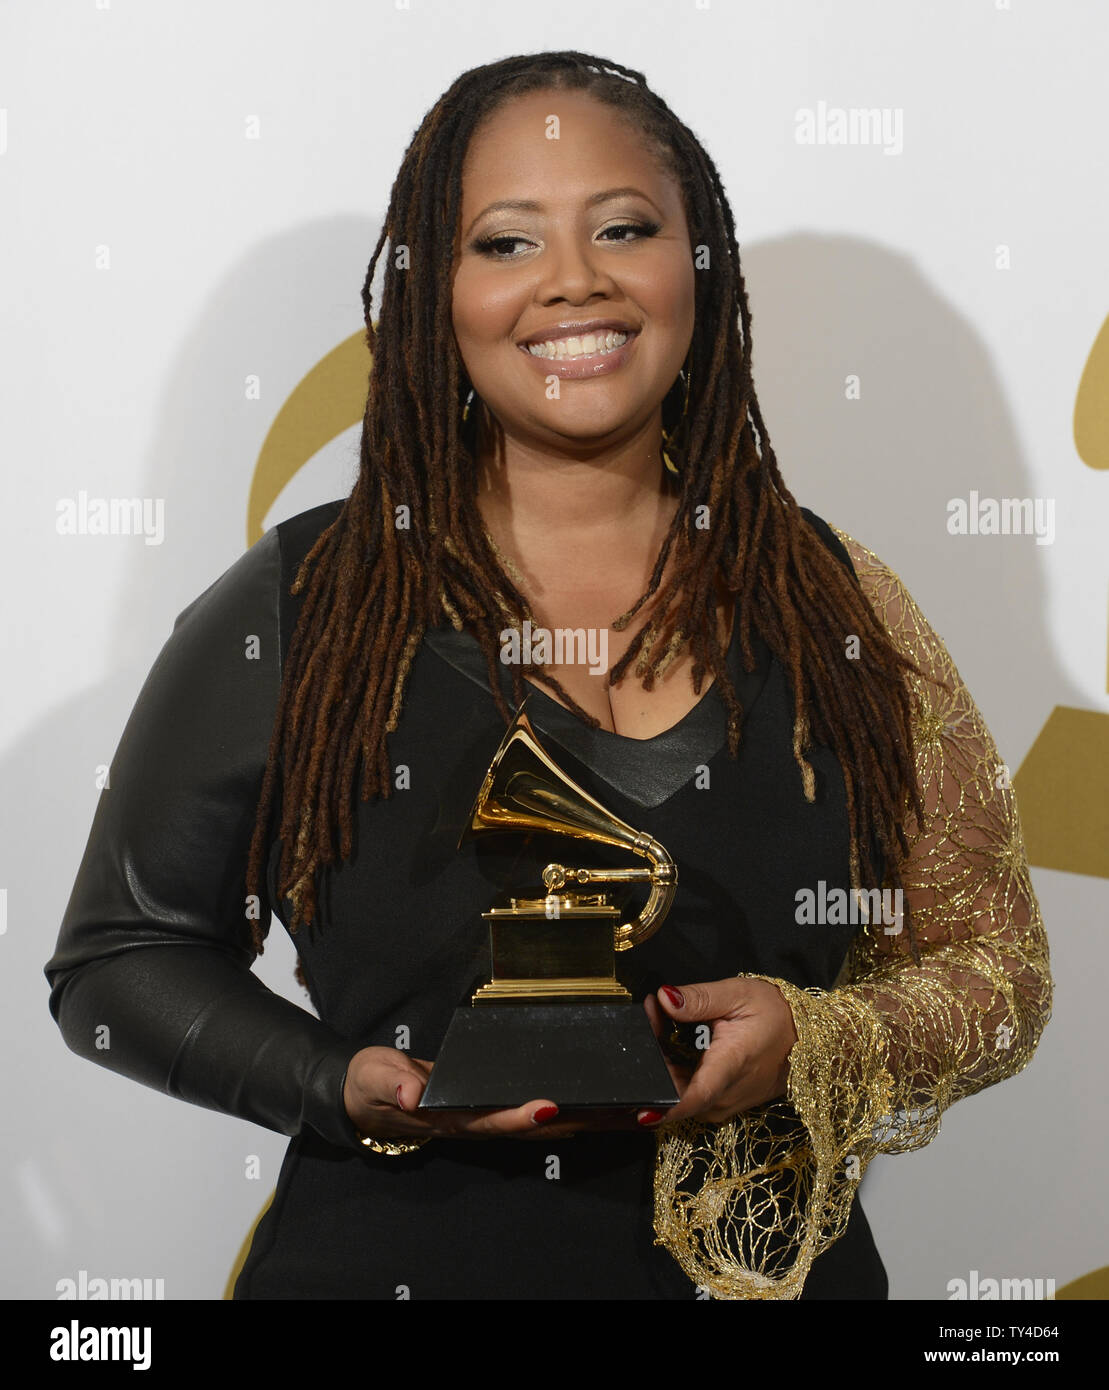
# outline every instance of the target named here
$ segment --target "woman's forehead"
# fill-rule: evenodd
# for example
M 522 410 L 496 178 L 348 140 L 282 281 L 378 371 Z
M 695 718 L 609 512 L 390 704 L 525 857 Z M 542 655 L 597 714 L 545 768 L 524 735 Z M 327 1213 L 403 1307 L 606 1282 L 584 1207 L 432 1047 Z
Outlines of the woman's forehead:
M 490 202 L 516 199 L 546 204 L 557 202 L 580 203 L 614 188 L 636 188 L 656 202 L 674 181 L 642 135 L 623 114 L 584 92 L 540 92 L 513 98 L 479 124 L 470 142 L 462 168 L 463 210 L 473 218 Z

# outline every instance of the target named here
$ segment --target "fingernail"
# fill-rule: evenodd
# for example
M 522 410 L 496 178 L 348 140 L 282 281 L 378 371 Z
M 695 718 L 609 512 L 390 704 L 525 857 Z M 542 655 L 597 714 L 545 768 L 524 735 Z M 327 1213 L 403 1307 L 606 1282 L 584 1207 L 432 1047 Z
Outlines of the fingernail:
M 648 1109 L 638 1112 L 637 1119 L 641 1125 L 648 1126 L 656 1123 L 663 1118 L 663 1112 Z
M 684 1007 L 684 997 L 681 991 L 674 987 L 668 986 L 662 986 L 661 991 L 675 1008 L 680 1008 Z
M 555 1105 L 547 1105 L 540 1108 L 532 1114 L 532 1123 L 543 1123 L 553 1118 L 558 1112 L 558 1107 Z
M 402 1110 L 406 1109 L 404 1108 L 401 1092 L 401 1084 L 398 1084 L 396 1089 L 397 1105 Z

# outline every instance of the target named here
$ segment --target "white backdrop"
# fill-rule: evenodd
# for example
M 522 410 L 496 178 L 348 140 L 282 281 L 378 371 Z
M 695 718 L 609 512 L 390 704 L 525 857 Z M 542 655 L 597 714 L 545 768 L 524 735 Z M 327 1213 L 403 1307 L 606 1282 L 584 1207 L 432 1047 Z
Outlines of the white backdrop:
M 1080 459 L 1071 430 L 1079 378 L 1109 307 L 1103 98 L 1109 13 L 1094 0 L 841 0 L 710 0 L 572 0 L 529 8 L 507 0 L 161 1 L 25 0 L 0 7 L 0 182 L 4 638 L 0 957 L 4 1049 L 2 1295 L 53 1299 L 59 1280 L 79 1276 L 164 1278 L 167 1298 L 219 1299 L 240 1244 L 272 1187 L 287 1140 L 253 1125 L 173 1101 L 70 1055 L 48 1013 L 43 965 L 50 955 L 96 805 L 96 767 L 109 762 L 133 700 L 177 613 L 242 553 L 250 477 L 269 426 L 294 385 L 361 323 L 360 288 L 403 151 L 427 108 L 462 70 L 515 53 L 578 48 L 642 70 L 715 158 L 734 210 L 752 308 L 756 390 L 784 475 L 799 500 L 872 547 L 897 570 L 945 640 L 1011 767 L 1017 769 L 1056 705 L 1109 714 L 1106 691 L 1107 475 Z M 874 1163 L 862 1196 L 897 1298 L 944 1299 L 953 1277 L 1053 1277 L 1058 1287 L 1109 1264 L 1101 982 L 1109 976 L 1105 858 L 1099 873 L 1033 869 L 1054 956 L 1056 1014 L 1028 1071 L 953 1108 L 928 1150 Z M 971 494 L 1053 499 L 1056 536 L 949 536 L 946 504 Z M 87 496 L 161 499 L 165 537 L 58 534 L 58 502 Z M 320 451 L 279 496 L 265 525 L 350 490 L 358 452 L 355 429 Z M 798 111 L 879 107 L 897 136 L 888 143 L 803 143 Z M 266 984 L 308 1007 L 292 978 L 293 953 L 278 926 L 258 967 Z M 255 373 L 261 397 L 244 399 L 244 379 Z

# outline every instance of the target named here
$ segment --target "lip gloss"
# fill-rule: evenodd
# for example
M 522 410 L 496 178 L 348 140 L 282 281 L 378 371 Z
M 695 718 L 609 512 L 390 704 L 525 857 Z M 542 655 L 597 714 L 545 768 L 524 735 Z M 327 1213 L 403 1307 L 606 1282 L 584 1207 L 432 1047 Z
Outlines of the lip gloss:
M 586 379 L 607 374 L 618 369 L 625 364 L 640 335 L 636 332 L 628 337 L 627 341 L 610 353 L 604 354 L 597 352 L 568 359 L 561 359 L 536 356 L 530 353 L 524 345 L 519 345 L 519 350 L 543 377 L 554 375 L 563 379 Z

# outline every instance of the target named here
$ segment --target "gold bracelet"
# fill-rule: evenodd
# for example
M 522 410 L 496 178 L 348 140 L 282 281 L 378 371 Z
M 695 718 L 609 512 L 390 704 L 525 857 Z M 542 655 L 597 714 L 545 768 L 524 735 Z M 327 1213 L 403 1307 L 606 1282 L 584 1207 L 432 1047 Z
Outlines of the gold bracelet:
M 390 1156 L 400 1156 L 417 1150 L 428 1142 L 427 1138 L 416 1140 L 412 1142 L 380 1140 L 365 1135 L 356 1129 L 355 1133 L 361 1144 L 376 1152 Z

